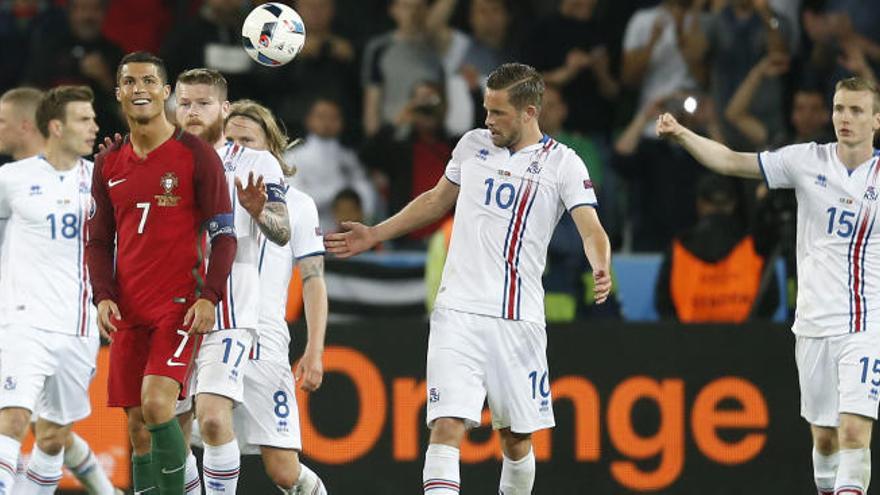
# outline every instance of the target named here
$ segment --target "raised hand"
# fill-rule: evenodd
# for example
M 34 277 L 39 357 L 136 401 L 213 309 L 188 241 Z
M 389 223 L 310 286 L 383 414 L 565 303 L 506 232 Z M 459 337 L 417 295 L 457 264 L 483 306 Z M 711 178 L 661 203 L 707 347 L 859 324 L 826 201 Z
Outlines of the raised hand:
M 253 218 L 257 219 L 262 212 L 268 197 L 262 175 L 258 177 L 255 183 L 253 172 L 249 172 L 247 184 L 245 187 L 239 178 L 235 177 L 234 181 L 237 192 L 238 199 L 241 205 L 250 213 Z
M 341 226 L 348 230 L 345 232 L 335 233 L 325 235 L 324 245 L 327 250 L 340 258 L 347 258 L 368 250 L 372 248 L 378 241 L 375 237 L 371 228 L 357 222 L 342 222 Z
M 675 137 L 682 131 L 683 127 L 678 122 L 672 114 L 667 112 L 660 115 L 657 120 L 656 127 L 657 136 L 662 138 L 671 137 Z
M 123 139 L 122 135 L 118 133 L 114 133 L 112 140 L 109 136 L 104 136 L 103 143 L 98 143 L 98 153 L 101 153 L 108 149 L 114 145 L 118 145 L 122 143 Z

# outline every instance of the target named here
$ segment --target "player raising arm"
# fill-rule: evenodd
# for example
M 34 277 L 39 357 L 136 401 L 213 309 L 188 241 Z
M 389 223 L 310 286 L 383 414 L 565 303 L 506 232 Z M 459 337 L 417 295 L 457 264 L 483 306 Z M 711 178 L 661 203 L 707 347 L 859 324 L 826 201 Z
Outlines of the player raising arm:
M 484 400 L 488 398 L 493 427 L 500 431 L 503 460 L 499 494 L 531 494 L 536 464 L 531 445 L 531 433 L 555 425 L 549 386 L 542 280 L 548 244 L 562 213 L 569 211 L 582 238 L 584 251 L 594 271 L 596 303 L 604 302 L 610 290 L 610 244 L 595 212 L 596 196 L 585 165 L 575 152 L 542 133 L 537 124 L 545 84 L 533 67 L 521 64 L 503 64 L 490 74 L 484 102 L 487 128 L 469 131 L 460 139 L 438 184 L 409 203 L 403 210 L 373 228 L 356 223 L 343 224 L 350 231 L 326 236 L 327 250 L 342 257 L 351 256 L 439 219 L 456 203 L 455 218 L 448 255 L 431 320 L 427 359 L 427 422 L 431 432 L 423 474 L 423 490 L 428 495 L 459 494 L 459 448 L 467 429 L 480 424 Z
M 236 249 L 236 243 L 229 192 L 221 162 L 211 145 L 173 126 L 165 117 L 164 104 L 170 93 L 164 62 L 148 53 L 138 52 L 123 57 L 117 72 L 117 96 L 132 133 L 123 142 L 102 153 L 96 160 L 92 189 L 94 213 L 88 224 L 89 238 L 86 253 L 98 309 L 99 325 L 112 334 L 108 405 L 126 408 L 133 449 L 133 476 L 136 492 L 158 489 L 159 494 L 183 494 L 186 450 L 180 426 L 175 418 L 176 401 L 187 381 L 200 335 L 214 327 L 216 305 L 223 297 Z M 206 234 L 211 243 L 210 264 L 205 271 Z
M 792 329 L 796 337 L 795 351 L 801 397 L 801 415 L 812 427 L 814 477 L 819 494 L 867 494 L 871 467 L 869 447 L 873 423 L 878 413 L 877 375 L 880 364 L 880 326 L 875 315 L 880 308 L 880 244 L 871 241 L 874 222 L 877 215 L 880 165 L 872 145 L 875 132 L 880 128 L 880 97 L 873 83 L 856 77 L 838 81 L 833 99 L 832 119 L 837 141 L 829 144 L 805 143 L 758 154 L 733 152 L 723 145 L 697 135 L 680 125 L 669 113 L 659 116 L 656 127 L 658 135 L 677 141 L 701 163 L 719 173 L 743 177 L 764 178 L 770 188 L 795 188 L 798 202 L 797 225 L 797 259 L 798 283 L 796 316 Z

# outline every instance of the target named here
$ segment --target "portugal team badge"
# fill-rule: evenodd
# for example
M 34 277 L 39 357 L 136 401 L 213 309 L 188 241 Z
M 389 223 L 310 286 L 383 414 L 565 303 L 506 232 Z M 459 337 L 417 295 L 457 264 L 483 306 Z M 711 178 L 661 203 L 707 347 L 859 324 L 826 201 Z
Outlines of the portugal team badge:
M 164 191 L 164 193 L 159 195 L 155 195 L 158 206 L 177 206 L 180 196 L 173 195 L 174 189 L 178 187 L 179 181 L 176 175 L 172 172 L 167 172 L 160 178 L 160 185 Z

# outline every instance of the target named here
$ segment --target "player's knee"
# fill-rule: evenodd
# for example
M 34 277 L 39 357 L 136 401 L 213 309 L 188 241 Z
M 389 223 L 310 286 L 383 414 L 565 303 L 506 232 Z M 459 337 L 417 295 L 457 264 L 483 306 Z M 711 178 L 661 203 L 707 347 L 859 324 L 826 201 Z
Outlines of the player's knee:
M 466 430 L 465 425 L 463 420 L 456 418 L 437 418 L 433 424 L 431 434 L 431 443 L 439 443 L 456 447 L 459 447 L 464 437 Z
M 223 411 L 215 411 L 202 412 L 198 415 L 199 429 L 202 437 L 208 442 L 214 444 L 218 443 L 219 439 L 228 437 L 231 432 L 231 422 L 226 416 Z
M 855 449 L 868 447 L 870 442 L 870 427 L 867 428 L 862 424 L 855 422 L 842 422 L 838 431 L 839 444 L 841 449 Z
M 502 430 L 501 436 L 501 442 L 502 450 L 507 457 L 514 461 L 520 460 L 527 455 L 531 449 L 531 434 L 514 433 L 508 430 Z
M 285 466 L 279 463 L 265 465 L 267 474 L 274 484 L 286 490 L 293 488 L 299 478 L 300 468 L 298 461 L 293 470 L 289 466 Z
M 20 441 L 25 435 L 30 422 L 31 414 L 29 410 L 21 408 L 13 407 L 0 410 L 0 434 L 14 438 Z
M 154 396 L 145 396 L 142 401 L 141 407 L 144 420 L 149 425 L 156 425 L 164 423 L 174 418 L 174 403 L 167 401 L 164 397 Z
M 37 438 L 36 442 L 40 450 L 51 456 L 55 456 L 62 452 L 65 444 L 66 436 L 62 430 L 58 429 L 51 432 L 44 436 Z

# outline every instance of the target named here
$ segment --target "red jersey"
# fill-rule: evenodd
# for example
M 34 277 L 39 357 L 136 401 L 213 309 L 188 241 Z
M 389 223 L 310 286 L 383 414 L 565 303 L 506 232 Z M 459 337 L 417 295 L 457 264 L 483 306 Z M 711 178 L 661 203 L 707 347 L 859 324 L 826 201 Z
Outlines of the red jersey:
M 172 303 L 191 302 L 200 297 L 216 302 L 222 296 L 228 272 L 210 277 L 215 286 L 205 283 L 205 227 L 211 235 L 234 235 L 231 204 L 222 164 L 215 150 L 201 139 L 178 129 L 173 136 L 142 159 L 137 156 L 127 138 L 122 145 L 113 147 L 96 158 L 93 176 L 93 210 L 88 224 L 89 234 L 87 249 L 88 264 L 93 285 L 95 304 L 106 298 L 116 301 L 124 318 L 155 319 Z M 115 239 L 115 275 L 113 257 L 114 235 Z

